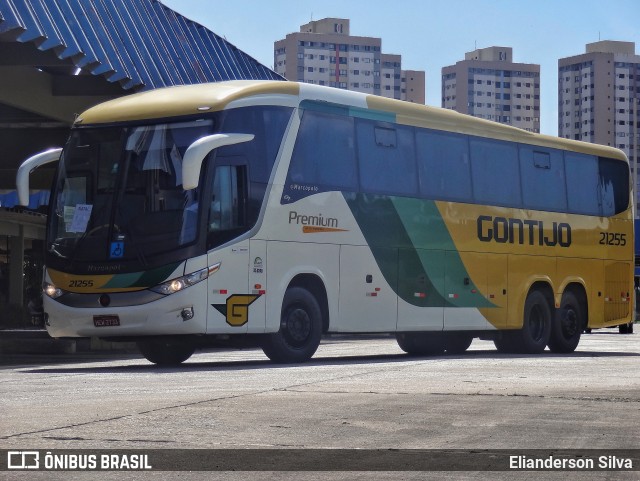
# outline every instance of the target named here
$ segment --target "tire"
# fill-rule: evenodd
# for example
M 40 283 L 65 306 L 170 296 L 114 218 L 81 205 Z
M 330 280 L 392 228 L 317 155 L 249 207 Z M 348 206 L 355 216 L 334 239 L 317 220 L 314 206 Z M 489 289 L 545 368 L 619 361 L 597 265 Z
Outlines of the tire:
M 451 333 L 446 335 L 444 345 L 445 350 L 447 354 L 462 354 L 468 349 L 472 342 L 473 338 L 469 335 L 461 333 Z
M 538 354 L 543 352 L 549 341 L 553 319 L 552 318 L 552 311 L 548 301 L 544 294 L 540 291 L 535 290 L 529 294 L 525 303 L 523 329 L 514 332 L 518 333 L 516 340 L 519 353 L 530 354 Z
M 317 300 L 309 291 L 300 287 L 292 287 L 287 290 L 284 297 L 282 306 L 280 327 L 279 332 L 265 335 L 262 342 L 263 351 L 271 361 L 278 363 L 300 363 L 309 360 L 317 350 L 322 336 L 322 312 Z
M 619 333 L 622 334 L 633 334 L 634 327 L 633 325 L 633 321 L 627 324 L 619 325 Z
M 517 330 L 503 331 L 499 339 L 493 340 L 499 352 L 506 353 L 533 354 L 538 354 L 543 352 L 549 341 L 552 323 L 552 309 L 545 295 L 541 291 L 533 290 L 527 297 L 524 308 L 524 317 L 522 329 Z
M 556 310 L 556 315 L 552 325 L 548 345 L 550 350 L 555 353 L 569 353 L 574 352 L 578 345 L 581 335 L 583 329 L 586 324 L 582 307 L 574 293 L 570 292 L 565 292 L 562 297 L 560 308 Z
M 168 337 L 160 337 L 145 339 L 137 342 L 137 347 L 145 358 L 152 363 L 162 366 L 175 366 L 179 365 L 188 359 L 195 351 L 195 346 L 189 341 L 184 339 L 167 336 Z
M 412 356 L 433 355 L 439 355 L 444 353 L 445 349 L 445 342 L 441 332 L 397 332 L 396 339 L 399 346 L 403 351 Z

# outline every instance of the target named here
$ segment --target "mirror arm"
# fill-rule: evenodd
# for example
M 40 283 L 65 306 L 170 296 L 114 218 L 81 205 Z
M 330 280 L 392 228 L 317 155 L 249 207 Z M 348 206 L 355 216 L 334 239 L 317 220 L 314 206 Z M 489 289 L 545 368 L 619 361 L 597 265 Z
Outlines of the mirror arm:
M 37 168 L 45 164 L 57 161 L 60 159 L 62 148 L 54 148 L 35 155 L 27 159 L 19 166 L 16 177 L 16 184 L 18 196 L 18 204 L 27 207 L 29 204 L 29 175 Z
M 215 134 L 203 137 L 192 143 L 187 149 L 183 157 L 182 172 L 183 190 L 187 190 L 198 188 L 199 179 L 203 161 L 210 152 L 219 147 L 246 142 L 253 140 L 254 134 L 228 133 L 230 134 Z

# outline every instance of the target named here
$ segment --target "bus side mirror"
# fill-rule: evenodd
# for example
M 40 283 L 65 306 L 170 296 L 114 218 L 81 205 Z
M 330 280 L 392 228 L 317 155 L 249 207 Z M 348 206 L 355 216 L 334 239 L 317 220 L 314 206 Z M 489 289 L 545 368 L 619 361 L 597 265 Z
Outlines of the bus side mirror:
M 54 148 L 35 155 L 27 159 L 19 166 L 16 177 L 16 184 L 18 196 L 18 204 L 24 206 L 29 206 L 29 176 L 31 172 L 40 166 L 49 163 L 57 161 L 60 159 L 62 148 Z
M 182 170 L 182 175 L 183 189 L 188 190 L 193 189 L 198 187 L 199 180 L 202 164 L 206 156 L 215 149 L 224 146 L 247 142 L 253 140 L 254 134 L 228 133 L 230 134 L 215 134 L 203 137 L 195 141 L 188 147 L 183 157 Z

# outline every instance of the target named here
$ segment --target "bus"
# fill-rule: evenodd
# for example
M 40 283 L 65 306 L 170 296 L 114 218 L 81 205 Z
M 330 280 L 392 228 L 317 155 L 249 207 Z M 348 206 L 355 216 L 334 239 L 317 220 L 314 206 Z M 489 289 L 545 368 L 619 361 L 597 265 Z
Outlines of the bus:
M 546 349 L 563 354 L 575 351 L 584 330 L 629 324 L 633 309 L 634 235 L 629 161 L 618 149 L 546 136 L 446 110 L 322 86 L 281 81 L 232 81 L 166 88 L 129 95 L 92 107 L 77 117 L 65 147 L 44 152 L 25 161 L 16 174 L 21 202 L 26 203 L 29 172 L 41 164 L 58 162 L 49 208 L 43 285 L 46 328 L 53 338 L 90 337 L 135 342 L 144 356 L 153 363 L 178 365 L 204 345 L 259 345 L 270 360 L 280 363 L 301 363 L 313 357 L 324 333 L 387 333 L 395 336 L 401 349 L 411 355 L 462 354 L 475 338 L 493 340 L 499 352 L 537 354 Z

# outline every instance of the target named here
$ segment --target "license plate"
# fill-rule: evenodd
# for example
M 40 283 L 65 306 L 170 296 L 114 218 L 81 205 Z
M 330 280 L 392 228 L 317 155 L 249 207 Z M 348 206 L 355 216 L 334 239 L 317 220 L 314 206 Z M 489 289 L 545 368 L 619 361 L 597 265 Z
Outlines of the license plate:
M 93 317 L 94 327 L 109 327 L 120 326 L 120 321 L 118 315 L 97 315 Z

